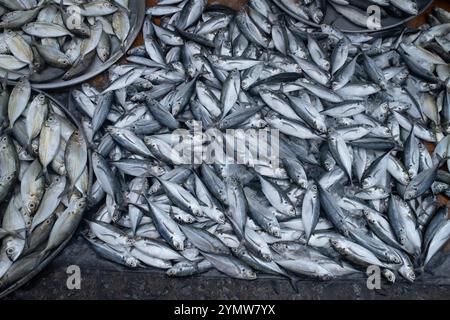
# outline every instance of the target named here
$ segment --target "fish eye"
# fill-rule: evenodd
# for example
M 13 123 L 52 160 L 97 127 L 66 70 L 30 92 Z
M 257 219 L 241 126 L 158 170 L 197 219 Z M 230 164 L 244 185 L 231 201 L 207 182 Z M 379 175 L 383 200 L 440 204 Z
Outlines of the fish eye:
M 34 209 L 35 206 L 34 203 L 30 203 L 29 206 L 30 209 Z

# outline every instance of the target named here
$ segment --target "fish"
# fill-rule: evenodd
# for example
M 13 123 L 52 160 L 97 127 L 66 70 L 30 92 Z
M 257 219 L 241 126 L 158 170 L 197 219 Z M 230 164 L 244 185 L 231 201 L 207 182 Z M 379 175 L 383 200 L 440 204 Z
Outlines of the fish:
M 63 200 L 63 193 L 66 188 L 66 173 L 60 165 L 64 166 L 64 150 L 75 126 L 59 105 L 45 94 L 35 91 L 27 78 L 22 78 L 10 88 L 2 86 L 2 103 L 5 107 L 5 119 L 10 123 L 1 128 L 0 147 L 4 156 L 0 161 L 0 204 L 6 208 L 1 225 L 2 246 L 0 256 L 3 264 L 0 270 L 2 286 L 10 285 L 34 272 L 48 254 L 71 236 L 78 226 L 85 208 L 85 200 L 79 207 L 72 202 L 74 194 L 67 194 Z M 76 219 L 56 222 L 62 214 L 69 214 L 76 214 Z M 45 247 L 45 242 L 50 237 L 52 243 Z M 84 160 L 84 168 L 87 164 L 87 156 Z M 59 233 L 53 229 L 62 227 Z M 71 233 L 65 232 L 70 229 Z
M 57 79 L 69 80 L 83 73 L 93 64 L 94 60 L 106 62 L 115 51 L 123 49 L 132 30 L 131 11 L 128 4 L 104 1 L 83 2 L 77 1 L 42 1 L 38 2 L 34 1 L 14 1 L 10 4 L 5 0 L 0 13 L 0 26 L 6 30 L 2 38 L 6 44 L 0 55 L 0 67 L 8 71 L 8 79 L 17 80 L 17 76 L 13 75 L 13 71 L 29 76 L 31 81 L 39 83 Z M 115 46 L 118 41 L 119 45 Z
M 57 118 L 50 114 L 45 122 L 43 127 L 40 133 L 39 146 L 39 159 L 41 163 L 42 167 L 42 174 L 49 182 L 48 166 L 54 159 L 58 151 L 60 145 L 61 135 L 61 125 Z
M 447 14 L 440 11 L 432 25 L 416 31 L 379 35 L 349 34 L 323 23 L 325 6 L 315 1 L 250 0 L 247 8 L 236 11 L 214 6 L 211 10 L 204 0 L 164 0 L 149 9 L 143 27 L 144 43 L 127 53 L 127 60 L 110 68 L 105 86 L 72 91 L 90 137 L 87 146 L 93 153 L 93 189 L 89 196 L 100 208 L 84 229 L 93 248 L 107 259 L 124 265 L 160 268 L 170 277 L 197 275 L 213 268 L 232 278 L 254 280 L 257 272 L 287 277 L 295 283 L 291 274 L 329 280 L 356 273 L 371 265 L 378 265 L 389 282 L 400 276 L 411 282 L 417 278 L 413 268 L 432 267 L 431 261 L 448 238 L 448 227 L 437 205 L 437 196 L 448 194 L 450 179 L 442 166 L 448 159 L 448 124 L 449 118 L 446 55 Z M 382 15 L 414 15 L 414 1 L 339 1 L 328 2 L 349 22 L 367 28 L 366 8 L 372 4 L 383 6 Z M 427 142 L 437 143 L 436 152 L 426 151 Z M 119 7 L 114 14 L 118 20 L 122 13 Z M 266 149 L 271 151 L 259 157 L 258 152 Z M 243 162 L 229 163 L 236 158 Z
M 8 104 L 8 110 L 9 128 L 12 129 L 15 123 L 25 110 L 31 95 L 31 87 L 30 83 L 27 79 L 23 78 L 24 79 L 20 79 L 17 86 L 15 86 L 11 92 Z

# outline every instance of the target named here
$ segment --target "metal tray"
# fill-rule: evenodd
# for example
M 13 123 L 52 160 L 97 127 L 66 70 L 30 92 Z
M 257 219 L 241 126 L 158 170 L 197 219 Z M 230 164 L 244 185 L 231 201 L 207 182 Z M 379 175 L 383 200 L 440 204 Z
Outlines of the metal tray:
M 113 54 L 111 55 L 110 59 L 103 63 L 100 59 L 96 56 L 90 67 L 82 75 L 67 81 L 61 79 L 61 77 L 45 83 L 40 83 L 32 82 L 33 89 L 34 88 L 46 90 L 51 89 L 55 89 L 73 86 L 86 81 L 98 75 L 106 70 L 120 59 L 131 46 L 138 36 L 141 30 L 145 16 L 145 12 L 146 4 L 145 0 L 134 0 L 130 2 L 130 17 L 131 29 L 127 39 L 126 39 L 124 48 L 122 50 L 118 41 L 112 41 L 112 50 Z
M 8 295 L 24 285 L 28 282 L 44 269 L 66 246 L 77 232 L 76 229 L 72 234 L 47 257 L 30 273 L 13 284 L 6 288 L 0 288 L 0 299 Z M 47 93 L 42 91 L 38 89 L 33 88 L 32 91 L 38 94 L 43 94 L 65 113 L 70 121 L 71 121 L 75 124 L 82 135 L 87 140 L 84 130 L 80 123 L 70 110 L 64 106 L 61 102 Z M 88 167 L 89 177 L 88 192 L 89 194 L 92 185 L 92 181 L 93 171 L 91 163 L 91 151 L 88 151 Z M 12 81 L 8 81 L 8 85 L 13 85 L 17 82 Z

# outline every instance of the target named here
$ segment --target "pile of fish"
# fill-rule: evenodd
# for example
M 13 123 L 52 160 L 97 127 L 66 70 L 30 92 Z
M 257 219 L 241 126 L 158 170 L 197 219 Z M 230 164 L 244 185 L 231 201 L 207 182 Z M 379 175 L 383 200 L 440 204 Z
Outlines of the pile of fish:
M 356 26 L 368 29 L 368 18 L 373 12 L 375 5 L 378 9 L 380 22 L 382 26 L 386 26 L 383 21 L 388 18 L 404 19 L 419 14 L 419 7 L 416 0 L 272 0 L 263 3 L 259 1 L 248 1 L 248 14 L 254 23 L 264 31 L 269 30 L 268 21 L 276 25 L 284 23 L 280 20 L 276 21 L 279 14 L 285 14 L 298 21 L 312 25 L 317 25 L 323 23 L 329 8 L 333 8 L 338 14 L 336 18 L 343 17 Z M 148 9 L 146 13 L 155 16 L 180 15 L 183 9 L 186 11 L 185 1 L 169 0 L 158 1 L 158 5 Z M 217 8 L 222 7 L 219 5 L 211 5 L 210 8 Z M 199 3 L 196 5 L 205 7 L 205 3 Z
M 0 251 L 0 288 L 3 289 L 26 276 L 38 267 L 40 263 L 60 245 L 71 236 L 78 226 L 87 203 L 86 199 L 89 184 L 87 164 L 87 145 L 81 133 L 58 106 L 42 94 L 34 94 L 27 79 L 21 79 L 10 92 L 6 85 L 1 89 L 0 98 L 0 209 L 2 213 L 0 229 L 1 246 Z
M 450 12 L 435 10 L 440 24 L 401 32 L 385 38 L 364 34 L 344 34 L 332 27 L 312 28 L 282 11 L 269 0 L 250 0 L 250 9 L 237 12 L 219 5 L 207 6 L 204 0 L 162 0 L 156 7 L 150 8 L 143 29 L 145 43 L 128 51 L 127 63 L 110 68 L 108 85 L 101 91 L 87 84 L 72 92 L 93 152 L 93 169 L 95 176 L 90 199 L 99 209 L 87 218 L 84 236 L 102 257 L 130 267 L 149 266 L 166 270 L 169 276 L 188 276 L 216 269 L 233 278 L 255 279 L 258 272 L 284 276 L 293 280 L 303 276 L 328 279 L 364 272 L 368 266 L 379 266 L 388 281 L 394 282 L 398 274 L 412 282 L 450 237 L 450 223 L 447 219 L 447 209 L 438 203 L 438 197 L 450 194 L 450 173 L 442 168 L 449 156 L 450 90 L 449 48 Z M 222 133 L 227 145 L 235 138 L 248 154 L 254 147 L 246 135 L 228 136 L 226 129 L 270 129 L 280 134 L 268 144 L 279 149 L 279 167 L 268 157 L 242 164 L 213 162 L 185 163 L 172 152 L 180 142 L 178 131 L 183 130 L 193 134 L 182 141 L 206 147 L 210 130 Z M 430 152 L 427 146 L 437 144 L 436 152 Z M 194 134 L 199 123 L 203 131 Z M 157 25 L 151 16 L 160 18 Z
M 30 80 L 36 82 L 46 82 L 60 77 L 64 80 L 69 80 L 84 73 L 91 65 L 96 57 L 103 62 L 107 61 L 112 53 L 112 48 L 123 46 L 130 32 L 130 13 L 127 0 L 102 1 L 92 0 L 4 0 L 0 2 L 0 28 L 3 32 L 0 36 L 0 73 L 3 78 L 8 74 L 9 78 L 14 80 L 26 75 L 30 76 Z

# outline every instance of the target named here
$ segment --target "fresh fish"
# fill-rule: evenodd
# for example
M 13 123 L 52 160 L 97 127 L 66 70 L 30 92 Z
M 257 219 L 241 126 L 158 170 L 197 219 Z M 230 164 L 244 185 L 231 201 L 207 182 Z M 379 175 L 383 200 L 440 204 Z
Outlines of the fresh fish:
M 101 207 L 88 227 L 92 245 L 107 258 L 121 264 L 142 265 L 166 269 L 169 276 L 188 276 L 214 269 L 238 279 L 255 279 L 255 271 L 289 277 L 294 274 L 327 280 L 355 273 L 370 265 L 379 265 L 388 281 L 395 282 L 396 272 L 409 281 L 415 281 L 414 267 L 422 268 L 449 237 L 443 213 L 438 213 L 437 198 L 449 193 L 450 179 L 440 167 L 447 160 L 450 111 L 447 81 L 449 71 L 446 36 L 450 30 L 444 12 L 416 32 L 387 35 L 349 34 L 323 23 L 326 6 L 319 1 L 251 0 L 245 10 L 234 11 L 218 5 L 208 6 L 204 0 L 163 0 L 150 9 L 143 27 L 144 43 L 128 52 L 127 62 L 112 67 L 104 88 L 84 88 L 73 93 L 93 150 L 93 190 L 90 197 Z M 371 5 L 381 6 L 383 19 L 395 15 L 415 15 L 415 2 L 410 0 L 332 1 L 326 2 L 351 23 L 368 29 L 366 9 Z M 113 35 L 122 43 L 121 28 L 128 26 L 122 4 L 116 3 L 112 17 L 88 21 L 92 29 L 95 20 L 102 24 L 102 38 Z M 69 185 L 86 178 L 85 159 L 76 176 L 68 171 Z M 278 133 L 261 146 L 256 141 L 262 131 Z M 257 152 L 270 147 L 278 155 L 257 157 Z M 435 152 L 428 151 L 426 142 L 438 143 Z M 243 159 L 242 164 L 227 163 L 235 158 Z M 109 11 L 94 7 L 98 14 Z M 173 153 L 182 147 L 184 154 Z M 15 135 L 21 136 L 19 124 Z M 208 148 L 207 157 L 200 151 Z M 22 123 L 21 114 L 15 122 Z

